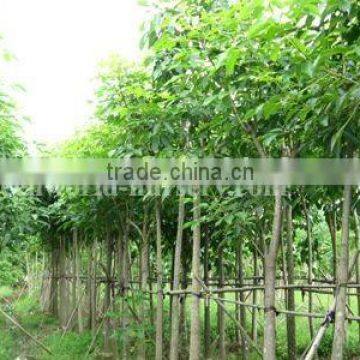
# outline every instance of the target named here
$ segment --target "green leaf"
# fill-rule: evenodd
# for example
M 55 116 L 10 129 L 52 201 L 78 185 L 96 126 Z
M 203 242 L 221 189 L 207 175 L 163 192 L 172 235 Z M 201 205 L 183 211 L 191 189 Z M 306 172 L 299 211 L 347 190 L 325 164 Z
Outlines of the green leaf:
M 347 126 L 351 119 L 351 117 L 349 117 L 349 118 L 339 130 L 332 136 L 331 141 L 331 145 L 330 147 L 331 149 L 332 152 L 336 144 L 340 139 L 346 127 Z
M 240 50 L 236 48 L 231 48 L 226 50 L 226 51 L 219 55 L 215 65 L 216 70 L 220 69 L 221 67 L 225 66 L 226 72 L 228 76 L 232 75 L 234 72 L 235 66 L 240 56 Z
M 281 104 L 279 102 L 271 101 L 266 102 L 263 107 L 263 112 L 265 119 L 269 119 L 271 115 L 276 114 L 279 110 L 281 108 Z
M 231 48 L 228 52 L 228 55 L 226 61 L 226 72 L 228 76 L 232 75 L 234 73 L 234 69 L 237 62 L 240 56 L 240 50 L 235 48 Z

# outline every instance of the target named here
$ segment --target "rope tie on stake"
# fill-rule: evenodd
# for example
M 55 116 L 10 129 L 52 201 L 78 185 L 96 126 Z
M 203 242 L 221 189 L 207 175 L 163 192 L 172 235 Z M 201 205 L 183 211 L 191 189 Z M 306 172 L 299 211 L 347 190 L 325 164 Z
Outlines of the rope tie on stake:
M 203 296 L 201 292 L 193 292 L 192 290 L 191 294 L 199 298 L 202 298 Z
M 335 321 L 335 311 L 333 310 L 331 310 L 326 313 L 325 318 L 321 325 L 321 326 L 327 324 L 334 323 Z
M 264 310 L 265 313 L 270 312 L 275 312 L 275 314 L 277 317 L 279 313 L 275 306 L 268 306 L 270 307 L 265 307 Z

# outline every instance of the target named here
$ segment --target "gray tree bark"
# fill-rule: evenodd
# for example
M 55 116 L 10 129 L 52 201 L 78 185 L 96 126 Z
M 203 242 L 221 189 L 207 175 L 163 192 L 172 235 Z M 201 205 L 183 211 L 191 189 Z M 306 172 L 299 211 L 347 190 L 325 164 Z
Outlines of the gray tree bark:
M 313 281 L 313 252 L 312 229 L 312 222 L 311 218 L 310 209 L 309 210 L 304 202 L 304 208 L 306 219 L 307 229 L 308 251 L 308 284 L 312 285 Z M 312 292 L 308 292 L 308 309 L 309 313 L 312 313 L 313 305 L 313 297 Z M 308 319 L 309 325 L 310 338 L 312 339 L 314 337 L 314 333 L 313 320 L 310 316 Z
M 342 224 L 341 244 L 339 254 L 337 272 L 337 295 L 336 302 L 335 325 L 335 335 L 333 340 L 331 360 L 340 360 L 344 358 L 345 347 L 346 343 L 346 314 L 348 270 L 349 256 L 349 218 L 351 202 L 351 186 L 345 184 L 343 192 Z
M 331 239 L 332 249 L 332 256 L 333 276 L 335 283 L 336 281 L 336 277 L 337 259 L 337 255 L 336 242 L 337 244 L 336 236 L 337 238 L 336 231 L 336 211 L 334 210 L 327 215 L 327 221 L 329 229 Z
M 94 337 L 96 330 L 96 318 L 97 296 L 96 271 L 97 259 L 97 242 L 95 238 L 91 245 L 89 261 L 89 277 L 88 281 L 89 297 L 89 327 Z
M 201 214 L 200 209 L 200 200 L 199 187 L 194 187 L 194 200 L 193 219 L 195 223 L 193 229 L 193 243 L 192 266 L 192 291 L 191 318 L 190 341 L 190 360 L 200 360 L 200 299 L 199 294 L 201 289 L 200 276 L 200 243 L 201 239 L 200 218 Z
M 355 249 L 358 254 L 355 267 L 355 275 L 356 283 L 360 285 L 360 253 L 359 255 L 360 249 L 360 223 L 359 216 L 356 209 L 355 209 L 354 213 L 355 227 Z M 357 306 L 358 316 L 360 316 L 360 288 L 356 288 L 357 296 Z M 359 330 L 358 328 L 359 338 L 359 343 L 360 341 L 360 321 L 358 324 Z
M 175 246 L 174 263 L 173 286 L 173 290 L 179 290 L 180 286 L 181 257 L 182 247 L 183 230 L 185 211 L 184 199 L 184 195 L 180 194 L 179 199 L 177 233 Z M 180 310 L 180 296 L 176 295 L 172 297 L 172 308 L 171 331 L 170 356 L 170 360 L 177 360 L 179 356 L 179 332 Z
M 112 236 L 107 232 L 106 239 L 106 244 L 107 248 L 106 255 L 106 276 L 107 280 L 105 289 L 104 308 L 105 315 L 104 328 L 104 349 L 108 356 L 113 359 L 117 357 L 116 341 L 114 337 L 114 331 L 113 322 L 111 318 L 107 313 L 113 311 L 113 298 L 112 294 L 113 268 L 112 263 L 113 265 L 114 245 L 114 240 Z
M 258 309 L 254 308 L 253 307 L 252 314 L 252 330 L 251 334 L 252 340 L 256 343 L 257 343 L 258 333 L 257 329 L 258 313 Z M 258 269 L 258 253 L 257 249 L 254 249 L 253 254 L 253 285 L 257 287 L 258 281 L 259 272 Z M 252 298 L 252 303 L 257 305 L 258 301 L 258 292 L 255 288 L 253 291 Z
M 210 300 L 207 296 L 204 301 L 204 354 L 205 360 L 211 359 L 211 353 L 210 349 L 211 341 L 211 315 Z M 204 227 L 205 236 L 204 247 L 204 282 L 207 287 L 209 284 L 209 245 L 210 241 L 209 226 L 207 222 Z
M 59 317 L 58 295 L 59 279 L 59 244 L 54 244 L 54 241 L 52 245 L 51 262 L 51 273 L 50 296 L 50 310 L 54 317 Z
M 276 360 L 276 319 L 275 296 L 276 270 L 276 260 L 279 244 L 281 231 L 282 217 L 282 202 L 281 189 L 278 187 L 274 187 L 274 193 L 275 199 L 274 212 L 272 236 L 269 246 L 266 247 L 265 252 L 265 257 L 264 261 L 265 265 L 264 271 L 265 283 L 264 299 L 265 313 L 264 338 L 264 358 L 267 360 Z
M 156 202 L 156 259 L 157 281 L 157 289 L 156 324 L 156 352 L 155 356 L 156 360 L 162 360 L 163 354 L 163 298 L 162 283 L 163 279 L 162 264 L 162 243 L 161 220 L 161 199 L 157 197 Z
M 145 299 L 146 293 L 148 289 L 149 271 L 149 244 L 148 240 L 149 226 L 149 209 L 146 203 L 143 207 L 144 213 L 142 231 L 142 236 L 140 244 L 140 288 L 143 298 L 140 304 L 140 312 L 139 316 L 141 323 L 141 329 L 142 333 L 143 341 L 139 341 L 138 346 L 138 357 L 142 359 L 146 358 L 145 339 L 145 332 L 146 312 Z
M 220 304 L 222 304 L 221 300 L 224 299 L 224 293 L 222 292 L 218 294 L 220 302 L 219 301 L 217 311 L 218 317 L 218 322 L 219 344 L 219 360 L 226 360 L 225 335 L 225 327 L 224 310 Z M 221 290 L 224 286 L 224 276 L 223 253 L 223 248 L 221 244 L 218 250 L 218 271 L 219 281 L 218 286 Z
M 244 287 L 244 278 L 243 247 L 243 239 L 239 238 L 236 245 L 237 269 L 237 282 L 239 287 Z M 248 355 L 248 346 L 246 337 L 244 333 L 238 330 L 241 341 L 241 359 L 247 359 Z M 246 309 L 243 305 L 238 306 L 239 310 L 239 317 L 240 323 L 243 329 L 246 329 Z M 240 302 L 245 302 L 245 293 L 240 291 L 239 298 Z
M 68 291 L 66 275 L 67 276 L 66 270 L 67 262 L 66 255 L 65 238 L 64 234 L 60 236 L 59 260 L 60 285 L 59 286 L 59 314 L 60 326 L 63 330 L 66 327 L 68 318 L 68 306 L 69 308 L 68 299 Z
M 288 284 L 290 285 L 294 284 L 294 264 L 293 241 L 294 237 L 293 220 L 292 206 L 288 203 L 287 208 L 287 268 Z M 288 354 L 288 358 L 291 360 L 296 360 L 296 328 L 295 317 L 292 315 L 287 315 L 287 332 Z M 287 309 L 291 311 L 295 311 L 295 302 L 294 289 L 288 289 L 287 294 Z

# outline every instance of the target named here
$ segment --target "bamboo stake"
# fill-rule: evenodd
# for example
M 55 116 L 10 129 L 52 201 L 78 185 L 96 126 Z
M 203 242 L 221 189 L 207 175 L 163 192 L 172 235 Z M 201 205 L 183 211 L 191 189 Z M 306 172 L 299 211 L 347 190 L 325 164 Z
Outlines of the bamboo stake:
M 306 352 L 306 356 L 302 355 L 301 359 L 307 360 L 311 360 L 317 352 L 317 350 L 325 333 L 325 332 L 329 325 L 334 319 L 335 313 L 336 299 L 338 291 L 337 289 L 335 296 L 335 298 L 330 309 L 326 315 L 322 324 L 311 344 L 309 350 L 307 348 Z M 357 262 L 359 252 L 358 252 L 354 255 L 353 260 L 351 266 L 349 267 L 348 274 L 348 278 L 350 278 L 353 270 Z M 350 318 L 348 315 L 347 319 L 349 320 Z M 355 319 L 355 321 L 359 321 L 357 320 Z
M 25 334 L 38 345 L 48 353 L 51 355 L 54 355 L 47 347 L 33 336 L 26 330 L 13 318 L 0 308 L 0 313 L 7 319 L 23 332 Z
M 230 319 L 234 321 L 241 331 L 243 335 L 253 347 L 262 358 L 262 353 L 260 349 L 247 333 L 246 329 L 243 328 L 239 321 L 233 317 L 231 313 L 230 314 L 222 302 L 226 299 L 220 299 L 216 297 L 212 297 L 211 294 L 211 290 L 208 288 L 206 286 L 202 280 L 198 278 L 199 283 L 200 283 L 207 293 L 209 297 L 210 298 L 218 303 L 219 306 L 223 309 L 224 313 L 228 315 Z

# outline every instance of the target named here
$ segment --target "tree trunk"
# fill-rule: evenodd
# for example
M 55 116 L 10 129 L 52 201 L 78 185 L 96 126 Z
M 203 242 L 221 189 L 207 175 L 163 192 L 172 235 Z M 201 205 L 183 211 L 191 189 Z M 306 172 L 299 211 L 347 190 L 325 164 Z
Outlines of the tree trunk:
M 163 354 L 163 298 L 162 283 L 163 279 L 162 268 L 162 244 L 161 221 L 161 199 L 157 197 L 156 202 L 156 259 L 157 281 L 157 295 L 156 318 L 156 352 L 155 356 L 156 360 L 162 360 Z
M 188 240 L 188 232 L 184 232 L 183 244 L 182 248 L 181 261 L 181 289 L 186 290 L 188 287 L 187 277 L 189 265 L 188 262 L 189 254 L 187 250 Z M 183 294 L 180 299 L 180 334 L 181 348 L 186 348 L 188 341 L 187 331 L 186 302 L 187 297 L 186 294 Z M 181 358 L 185 358 L 182 355 Z
M 243 239 L 240 237 L 236 245 L 237 269 L 237 279 L 238 287 L 244 287 L 244 274 L 243 251 Z M 242 359 L 247 359 L 248 352 L 247 345 L 247 340 L 245 334 L 242 332 L 240 332 L 241 346 L 241 355 Z M 240 305 L 239 310 L 240 319 L 240 323 L 243 329 L 246 329 L 246 310 L 244 306 Z M 239 298 L 240 302 L 245 302 L 245 293 L 240 291 Z
M 71 292 L 71 304 L 72 312 L 75 310 L 74 314 L 72 315 L 71 324 L 71 328 L 74 329 L 77 327 L 77 311 L 74 309 L 77 309 L 77 300 L 78 296 L 77 291 L 76 274 L 76 270 L 77 264 L 76 266 L 77 258 L 76 260 L 77 254 L 77 230 L 73 228 L 73 238 L 71 259 L 72 261 L 72 276 L 71 283 L 72 287 Z
M 288 284 L 290 285 L 294 284 L 294 262 L 293 243 L 294 237 L 293 220 L 292 207 L 289 203 L 287 206 L 287 276 Z M 287 333 L 288 355 L 289 360 L 296 360 L 296 327 L 295 316 L 288 314 L 287 317 Z M 287 294 L 287 309 L 291 311 L 295 311 L 295 302 L 294 289 L 288 289 Z
M 257 249 L 254 249 L 253 252 L 253 286 L 257 286 L 258 282 L 258 278 L 259 274 L 258 269 L 258 253 Z M 257 329 L 258 313 L 258 309 L 254 308 L 253 307 L 252 314 L 252 331 L 251 335 L 252 339 L 256 344 L 257 342 Z M 258 305 L 258 292 L 255 288 L 253 291 L 252 298 L 252 303 L 256 305 L 257 303 Z
M 359 260 L 360 254 L 359 255 L 360 247 L 360 225 L 359 216 L 356 209 L 355 209 L 354 213 L 355 223 L 355 249 L 358 254 L 355 267 L 356 284 L 360 284 L 360 258 Z M 360 288 L 356 288 L 357 296 L 357 306 L 358 316 L 360 316 Z M 358 327 L 359 327 L 358 331 L 359 337 L 359 343 L 360 341 L 360 322 L 358 322 Z
M 59 263 L 60 284 L 59 289 L 59 313 L 60 327 L 65 330 L 68 318 L 68 300 L 66 272 L 67 261 L 66 256 L 65 237 L 66 236 L 62 235 L 60 236 Z
M 311 218 L 310 209 L 307 208 L 305 202 L 304 204 L 304 208 L 306 219 L 307 229 L 308 251 L 308 284 L 312 286 L 313 280 L 313 252 L 312 229 L 312 222 Z M 313 304 L 313 299 L 312 292 L 308 292 L 308 312 L 312 314 Z M 308 319 L 309 323 L 309 328 L 310 336 L 311 340 L 314 336 L 313 320 L 310 316 Z
M 207 296 L 204 301 L 204 348 L 205 360 L 210 359 L 211 357 L 210 347 L 211 343 L 211 325 L 210 300 Z M 204 227 L 205 234 L 204 249 L 204 282 L 206 286 L 209 286 L 209 245 L 210 241 L 209 226 L 207 222 Z
M 226 360 L 225 335 L 225 326 L 224 311 L 220 304 L 222 304 L 221 300 L 224 299 L 224 293 L 222 292 L 218 294 L 220 302 L 217 309 L 218 319 L 219 346 L 219 360 Z M 218 273 L 219 281 L 218 286 L 221 290 L 224 286 L 224 276 L 223 253 L 223 248 L 221 244 L 218 250 Z
M 332 347 L 332 360 L 339 360 L 344 358 L 346 339 L 346 305 L 348 273 L 349 253 L 349 217 L 351 202 L 351 185 L 345 185 L 343 193 L 344 201 L 343 199 L 342 222 L 342 229 L 340 253 L 339 255 L 337 273 L 337 295 L 336 302 L 335 325 L 335 332 L 336 336 L 334 336 Z
M 59 244 L 54 245 L 56 244 L 52 243 L 51 264 L 51 269 L 50 302 L 50 308 L 51 312 L 54 316 L 55 317 L 59 317 L 58 295 L 59 273 Z
M 80 279 L 80 261 L 78 243 L 78 232 L 75 228 L 73 231 L 73 259 L 72 257 L 73 263 L 73 268 L 72 291 L 72 306 L 75 312 L 73 319 L 73 327 L 75 327 L 79 333 L 82 333 L 83 329 L 82 315 L 81 311 L 82 307 L 80 303 L 81 282 Z
M 40 297 L 41 309 L 46 313 L 52 312 L 51 311 L 51 286 L 53 273 L 52 272 L 52 267 L 51 260 L 46 260 L 46 255 L 49 255 L 48 254 L 44 252 L 43 255 L 43 260 L 42 264 L 43 272 L 41 287 L 41 293 Z M 51 257 L 51 255 L 48 256 Z
M 174 262 L 173 285 L 173 290 L 178 290 L 180 286 L 181 257 L 182 248 L 183 228 L 185 212 L 184 197 L 182 194 L 179 197 L 178 221 L 177 228 L 177 233 L 175 247 Z M 171 337 L 170 352 L 170 360 L 177 360 L 179 356 L 179 332 L 180 310 L 180 296 L 176 295 L 172 297 Z
M 336 236 L 337 238 L 336 231 L 336 210 L 332 210 L 326 217 L 329 229 L 331 239 L 332 249 L 332 256 L 333 276 L 334 282 L 336 282 L 336 277 L 337 261 L 337 257 L 336 242 L 337 244 Z
M 113 268 L 114 240 L 112 236 L 107 232 L 106 239 L 106 245 L 107 249 L 106 254 L 106 276 L 107 280 L 105 289 L 104 306 L 104 314 L 105 318 L 104 323 L 104 351 L 112 358 L 117 358 L 116 342 L 114 336 L 114 332 L 113 323 L 111 317 L 109 316 L 109 312 L 113 311 L 113 298 L 112 294 L 113 286 Z
M 111 258 L 112 254 L 111 245 L 111 238 L 108 232 L 106 238 L 106 245 L 107 249 L 106 258 L 106 274 L 105 272 L 106 281 L 104 299 L 104 305 L 103 310 L 105 319 L 104 322 L 104 350 L 106 353 L 110 353 L 110 319 L 107 313 L 112 310 L 110 308 L 111 285 L 109 282 L 110 281 L 111 265 Z
M 120 321 L 120 325 L 122 333 L 121 360 L 125 360 L 127 357 L 127 346 L 128 340 L 127 329 L 128 325 L 127 308 L 127 302 L 126 298 L 129 284 L 129 275 L 130 273 L 128 267 L 129 267 L 128 256 L 128 226 L 127 213 L 124 217 L 124 222 L 122 226 L 123 230 L 120 246 L 120 255 L 119 253 L 120 261 L 120 285 L 121 307 L 120 311 L 121 315 Z
M 200 243 L 201 239 L 200 220 L 201 213 L 200 210 L 200 200 L 199 187 L 194 187 L 194 201 L 193 218 L 194 222 L 193 233 L 193 243 L 192 266 L 192 288 L 193 296 L 192 294 L 191 315 L 190 346 L 190 360 L 200 360 L 200 299 L 199 294 L 201 289 L 200 276 Z
M 145 338 L 145 332 L 146 312 L 145 299 L 146 293 L 148 289 L 149 271 L 149 253 L 148 232 L 149 210 L 147 205 L 144 205 L 143 209 L 144 213 L 143 223 L 142 230 L 142 237 L 140 245 L 140 287 L 142 298 L 140 304 L 140 312 L 139 316 L 141 323 L 141 329 L 143 341 L 139 341 L 138 346 L 138 357 L 142 359 L 146 359 Z
M 97 287 L 96 280 L 96 272 L 97 252 L 96 254 L 97 246 L 97 242 L 95 238 L 91 245 L 89 260 L 89 276 L 88 280 L 89 302 L 89 328 L 93 336 L 95 335 L 96 327 L 96 310 L 97 296 L 96 285 Z
M 265 310 L 264 341 L 264 358 L 268 360 L 276 360 L 276 319 L 275 296 L 276 270 L 276 260 L 279 244 L 281 230 L 282 216 L 282 201 L 281 190 L 278 186 L 274 188 L 275 196 L 274 214 L 272 236 L 269 246 L 265 249 L 265 264 L 264 273 L 265 281 L 264 302 Z

